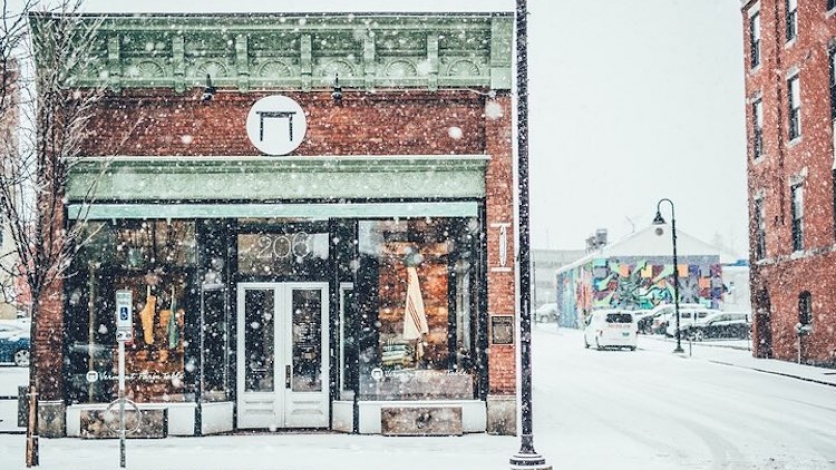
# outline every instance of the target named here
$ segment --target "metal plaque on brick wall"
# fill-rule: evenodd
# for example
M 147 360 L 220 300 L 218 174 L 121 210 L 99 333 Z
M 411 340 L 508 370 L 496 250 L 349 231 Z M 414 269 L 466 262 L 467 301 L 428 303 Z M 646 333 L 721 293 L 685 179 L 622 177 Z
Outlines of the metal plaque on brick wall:
M 514 344 L 514 315 L 490 315 L 490 322 L 491 344 Z

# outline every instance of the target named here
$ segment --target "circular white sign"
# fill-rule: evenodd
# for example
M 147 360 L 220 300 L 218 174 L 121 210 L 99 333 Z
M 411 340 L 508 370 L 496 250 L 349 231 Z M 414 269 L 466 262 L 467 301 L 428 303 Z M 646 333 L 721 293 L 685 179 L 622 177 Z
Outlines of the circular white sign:
M 253 105 L 248 115 L 246 125 L 247 133 L 253 145 L 265 154 L 272 155 L 285 155 L 296 149 L 301 143 L 307 131 L 306 117 L 302 108 L 297 102 L 285 96 L 276 95 L 262 98 Z
M 88 371 L 86 375 L 86 380 L 90 383 L 94 383 L 99 380 L 99 375 L 97 371 Z

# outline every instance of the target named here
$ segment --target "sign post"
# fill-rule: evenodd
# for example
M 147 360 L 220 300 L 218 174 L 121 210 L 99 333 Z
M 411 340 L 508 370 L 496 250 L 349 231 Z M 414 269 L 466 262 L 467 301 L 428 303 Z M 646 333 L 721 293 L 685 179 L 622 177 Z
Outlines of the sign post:
M 126 468 L 126 430 L 125 407 L 125 342 L 131 340 L 133 335 L 132 296 L 132 292 L 127 290 L 121 290 L 116 292 L 116 337 L 118 345 L 118 391 L 119 413 L 119 428 L 118 432 L 120 440 L 120 468 Z

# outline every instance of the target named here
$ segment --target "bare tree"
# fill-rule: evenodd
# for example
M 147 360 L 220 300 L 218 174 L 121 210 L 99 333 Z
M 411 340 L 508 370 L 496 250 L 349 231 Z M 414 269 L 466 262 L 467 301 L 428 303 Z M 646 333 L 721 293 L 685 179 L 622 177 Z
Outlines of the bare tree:
M 92 64 L 98 23 L 81 15 L 82 0 L 62 0 L 50 5 L 36 4 L 37 0 L 27 0 L 20 11 L 10 12 L 7 1 L 3 0 L 3 13 L 0 43 L 2 88 L 0 92 L 0 122 L 20 120 L 19 130 L 1 138 L 0 147 L 0 217 L 8 226 L 7 232 L 13 241 L 14 248 L 7 256 L 15 257 L 16 263 L 0 263 L 0 269 L 6 269 L 8 275 L 19 280 L 30 302 L 31 332 L 29 395 L 30 412 L 27 430 L 26 463 L 27 467 L 38 466 L 38 438 L 37 405 L 38 394 L 56 395 L 52 399 L 60 398 L 61 374 L 43 372 L 61 370 L 61 364 L 39 357 L 39 348 L 60 344 L 63 333 L 61 320 L 44 322 L 41 317 L 49 303 L 61 306 L 61 282 L 67 275 L 73 257 L 85 241 L 84 223 L 66 224 L 64 196 L 72 168 L 82 157 L 82 144 L 87 134 L 87 125 L 95 104 L 105 91 L 99 87 L 80 88 L 75 85 L 75 77 Z M 94 191 L 92 187 L 87 191 L 91 198 Z

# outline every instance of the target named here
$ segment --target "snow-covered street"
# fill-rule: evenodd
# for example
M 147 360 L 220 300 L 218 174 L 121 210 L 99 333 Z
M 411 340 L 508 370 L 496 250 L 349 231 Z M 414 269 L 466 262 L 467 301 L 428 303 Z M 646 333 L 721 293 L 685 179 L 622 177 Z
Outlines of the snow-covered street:
M 534 337 L 534 402 L 535 446 L 555 468 L 590 469 L 611 468 L 652 470 L 691 469 L 836 469 L 836 388 L 808 380 L 836 383 L 835 371 L 775 361 L 752 359 L 748 350 L 694 344 L 693 354 L 673 355 L 673 342 L 641 335 L 638 352 L 584 350 L 579 330 L 556 330 L 553 324 L 536 325 Z M 128 441 L 127 454 L 128 469 L 364 469 L 508 469 L 508 459 L 518 448 L 518 439 L 480 434 L 446 438 L 416 438 L 348 435 L 327 433 L 305 434 L 261 434 Z M 118 442 L 113 440 L 41 439 L 41 469 L 108 469 L 118 467 Z M 4 470 L 23 469 L 23 435 L 0 435 L 0 462 Z M 0 377 L 22 377 L 4 367 Z
M 689 345 L 684 342 L 685 356 L 673 355 L 673 342 L 640 335 L 638 352 L 583 350 L 581 332 L 572 330 L 549 331 L 542 325 L 535 338 L 535 434 L 538 446 L 558 467 L 591 469 L 609 467 L 645 469 L 834 469 L 836 463 L 836 388 L 749 369 L 754 362 L 765 368 L 775 367 L 777 373 L 822 374 L 821 370 L 790 364 L 751 359 L 749 351 L 694 344 L 693 356 L 688 357 Z

